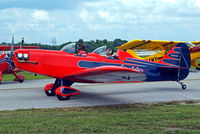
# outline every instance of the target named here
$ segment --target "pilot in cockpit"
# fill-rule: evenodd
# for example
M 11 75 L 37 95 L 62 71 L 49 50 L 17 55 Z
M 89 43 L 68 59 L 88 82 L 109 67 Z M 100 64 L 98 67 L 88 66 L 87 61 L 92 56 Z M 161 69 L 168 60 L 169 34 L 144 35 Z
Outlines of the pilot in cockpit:
M 112 57 L 113 53 L 113 49 L 108 48 L 106 51 L 106 54 L 107 58 L 112 58 L 113 56 Z
M 78 54 L 76 55 L 81 56 L 87 56 L 87 54 L 85 50 L 85 46 L 81 43 L 79 44 L 78 44 L 77 48 Z
M 114 53 L 113 49 L 109 48 L 108 48 L 106 52 L 106 55 L 108 59 L 118 59 L 118 51 L 114 54 L 112 53 Z

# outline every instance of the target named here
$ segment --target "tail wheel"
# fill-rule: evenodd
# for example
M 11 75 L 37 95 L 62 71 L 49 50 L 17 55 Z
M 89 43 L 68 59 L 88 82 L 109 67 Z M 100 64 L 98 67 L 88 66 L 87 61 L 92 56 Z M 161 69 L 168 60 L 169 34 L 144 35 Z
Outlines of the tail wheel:
M 47 84 L 44 88 L 45 94 L 48 96 L 55 96 L 55 90 L 52 89 L 54 84 L 52 83 Z
M 188 87 L 184 84 L 182 85 L 181 85 L 183 90 L 184 90 Z

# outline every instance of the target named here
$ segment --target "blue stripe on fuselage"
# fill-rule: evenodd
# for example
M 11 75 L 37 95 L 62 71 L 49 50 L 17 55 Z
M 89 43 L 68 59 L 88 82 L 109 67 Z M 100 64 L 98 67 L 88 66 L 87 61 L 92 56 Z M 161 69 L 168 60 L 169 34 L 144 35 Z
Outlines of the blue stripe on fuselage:
M 132 65 L 121 64 L 113 63 L 100 62 L 90 61 L 79 61 L 78 64 L 79 67 L 88 68 L 93 68 L 103 66 L 120 66 L 128 68 L 135 70 L 138 70 L 139 72 L 142 70 L 143 70 L 142 73 L 144 73 L 147 77 L 148 80 L 153 79 L 151 80 L 158 78 L 160 75 L 159 70 L 159 66 L 150 66 L 146 67 L 136 66 L 134 64 Z
M 79 61 L 78 64 L 79 67 L 90 68 L 98 67 L 103 66 L 122 66 L 122 64 L 109 63 L 103 62 L 88 61 L 87 61 Z
M 91 68 L 103 66 L 121 66 L 129 68 L 131 68 L 135 65 L 128 65 L 113 63 L 100 62 L 90 61 L 79 61 L 78 64 L 79 67 L 87 68 Z
M 147 61 L 138 59 L 127 58 L 127 60 L 131 60 L 129 61 L 122 61 L 125 63 L 134 64 L 138 64 L 142 66 L 147 66 L 145 67 L 149 66 L 153 66 L 166 67 L 177 67 L 179 66 L 175 66 L 171 65 L 173 66 L 169 65 L 166 65 L 158 63 L 152 62 Z
M 78 64 L 79 67 L 86 68 L 91 68 L 103 66 L 119 66 L 129 68 L 134 70 L 138 69 L 137 70 L 139 69 L 140 70 L 142 69 L 143 71 L 142 72 L 146 74 L 147 73 L 151 73 L 150 70 L 155 70 L 155 69 L 159 67 L 157 66 L 143 66 L 137 65 L 130 63 L 128 64 L 133 64 L 131 65 L 124 64 L 112 63 L 101 62 L 91 61 L 79 61 Z M 128 61 L 126 62 L 128 63 Z
M 0 59 L 0 64 L 7 62 L 9 65 L 10 60 L 6 57 L 2 59 Z

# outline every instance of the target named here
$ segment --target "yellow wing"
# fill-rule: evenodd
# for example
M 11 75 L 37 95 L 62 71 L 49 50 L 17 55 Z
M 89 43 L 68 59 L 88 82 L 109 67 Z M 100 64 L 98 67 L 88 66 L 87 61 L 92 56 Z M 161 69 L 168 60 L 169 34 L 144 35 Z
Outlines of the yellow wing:
M 162 52 L 158 52 L 154 54 L 144 58 L 144 60 L 156 62 L 159 62 L 166 53 L 166 51 L 164 50 L 160 51 Z
M 200 44 L 200 41 L 190 41 L 191 43 L 196 45 L 199 44 Z
M 169 41 L 153 40 L 143 40 L 135 39 L 137 40 L 133 40 L 126 43 L 118 47 L 118 49 L 126 49 L 124 50 L 130 49 L 134 49 L 134 50 L 138 49 L 153 50 L 153 51 L 160 50 L 169 50 L 174 46 L 179 43 L 186 43 L 182 41 Z

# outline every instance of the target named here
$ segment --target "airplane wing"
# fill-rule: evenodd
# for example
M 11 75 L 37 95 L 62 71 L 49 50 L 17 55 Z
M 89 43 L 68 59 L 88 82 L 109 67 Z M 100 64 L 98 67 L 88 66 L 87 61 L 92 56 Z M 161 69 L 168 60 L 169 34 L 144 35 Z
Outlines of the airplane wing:
M 127 50 L 130 49 L 134 49 L 134 50 L 138 49 L 153 50 L 153 51 L 160 50 L 169 50 L 174 46 L 179 43 L 185 43 L 182 41 L 169 41 L 153 40 L 143 40 L 135 39 L 137 40 L 133 40 L 126 43 L 118 47 L 118 49 L 123 49 Z
M 191 43 L 196 45 L 200 44 L 200 41 L 190 41 Z
M 10 51 L 11 50 L 11 46 L 0 46 L 0 51 Z M 37 49 L 41 47 L 37 46 L 24 46 L 21 48 L 26 49 Z M 14 50 L 19 49 L 20 49 L 20 46 L 14 46 Z
M 72 75 L 64 77 L 65 79 L 78 82 L 82 82 L 97 83 L 101 83 L 122 82 L 128 82 L 139 81 L 143 81 L 146 79 L 146 75 L 143 75 L 145 74 L 133 70 L 128 68 L 115 66 L 99 66 L 101 67 L 90 68 L 85 71 L 78 73 L 76 73 Z

